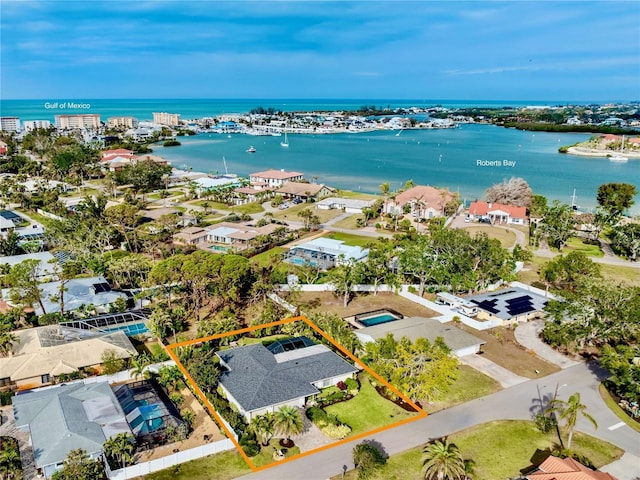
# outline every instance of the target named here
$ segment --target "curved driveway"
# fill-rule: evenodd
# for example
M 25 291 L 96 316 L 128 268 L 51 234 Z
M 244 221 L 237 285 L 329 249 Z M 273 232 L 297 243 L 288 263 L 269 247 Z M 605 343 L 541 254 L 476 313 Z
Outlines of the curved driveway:
M 485 422 L 506 419 L 531 419 L 531 408 L 541 396 L 552 395 L 558 385 L 558 397 L 564 399 L 576 392 L 580 392 L 582 402 L 588 406 L 588 410 L 600 426 L 596 431 L 588 421 L 578 420 L 578 429 L 612 443 L 636 456 L 640 456 L 640 435 L 625 424 L 610 431 L 609 427 L 618 425 L 621 421 L 605 405 L 599 394 L 598 385 L 607 375 L 593 364 L 581 363 L 541 379 L 531 380 L 493 394 L 431 415 L 425 418 L 368 437 L 381 444 L 387 454 L 392 455 L 424 444 L 433 439 L 442 437 Z M 244 479 L 277 480 L 288 479 L 324 480 L 341 473 L 344 464 L 349 469 L 354 468 L 351 453 L 354 446 L 363 440 L 360 439 L 259 472 L 240 477 Z

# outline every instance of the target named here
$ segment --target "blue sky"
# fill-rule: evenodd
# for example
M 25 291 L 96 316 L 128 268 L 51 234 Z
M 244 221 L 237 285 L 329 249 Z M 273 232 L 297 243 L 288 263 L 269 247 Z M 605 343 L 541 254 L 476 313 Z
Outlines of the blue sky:
M 208 1 L 192 2 L 112 0 L 108 2 L 52 0 L 41 2 L 3 0 L 0 4 L 0 97 L 5 99 L 90 98 L 312 98 L 612 101 L 640 100 L 640 1 L 558 2 L 358 1 L 354 2 L 284 1 Z

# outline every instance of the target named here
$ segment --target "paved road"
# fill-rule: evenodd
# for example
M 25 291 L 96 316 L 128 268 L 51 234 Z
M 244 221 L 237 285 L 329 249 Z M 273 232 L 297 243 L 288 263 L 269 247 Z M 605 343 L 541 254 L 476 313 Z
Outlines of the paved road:
M 583 363 L 565 369 L 542 379 L 528 381 L 485 397 L 439 412 L 417 421 L 373 435 L 369 438 L 380 443 L 386 453 L 392 455 L 423 444 L 427 442 L 485 422 L 504 419 L 531 419 L 530 409 L 541 396 L 552 396 L 557 384 L 559 398 L 566 399 L 571 393 L 580 392 L 582 401 L 600 426 L 596 431 L 589 422 L 582 419 L 578 420 L 578 429 L 613 443 L 635 456 L 640 456 L 640 434 L 625 425 L 610 431 L 609 427 L 619 424 L 620 420 L 606 407 L 598 392 L 598 384 L 605 376 L 604 372 L 592 365 Z M 244 479 L 277 480 L 324 480 L 341 472 L 344 464 L 349 469 L 354 468 L 350 452 L 360 440 L 342 445 L 259 472 L 240 477 Z

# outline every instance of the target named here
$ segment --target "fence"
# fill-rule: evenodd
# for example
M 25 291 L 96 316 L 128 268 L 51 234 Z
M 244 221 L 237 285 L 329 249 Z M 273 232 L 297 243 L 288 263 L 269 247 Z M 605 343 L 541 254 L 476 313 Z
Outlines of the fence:
M 501 321 L 496 320 L 486 321 L 479 321 L 471 318 L 444 305 L 440 305 L 410 292 L 411 285 L 403 285 L 398 289 L 388 285 L 378 285 L 377 292 L 393 292 L 397 291 L 400 296 L 408 300 L 423 306 L 440 314 L 434 318 L 442 323 L 451 321 L 456 317 L 463 323 L 477 330 L 486 330 L 501 325 Z M 295 285 L 295 289 L 305 292 L 316 292 L 333 291 L 334 287 L 330 284 L 322 284 L 302 285 Z M 357 285 L 353 287 L 352 291 L 357 292 L 372 292 L 377 288 L 371 285 Z M 291 305 L 273 293 L 272 300 L 284 306 L 284 304 Z M 291 291 L 291 286 L 287 284 L 282 284 L 278 287 L 283 291 Z M 294 312 L 296 308 L 292 306 L 294 309 L 289 311 Z
M 126 480 L 145 475 L 174 466 L 204 457 L 210 455 L 220 453 L 226 451 L 235 449 L 235 446 L 230 439 L 224 439 L 216 442 L 209 443 L 186 450 L 182 451 L 157 459 L 116 470 L 112 470 L 107 466 L 106 468 L 108 477 L 113 480 Z

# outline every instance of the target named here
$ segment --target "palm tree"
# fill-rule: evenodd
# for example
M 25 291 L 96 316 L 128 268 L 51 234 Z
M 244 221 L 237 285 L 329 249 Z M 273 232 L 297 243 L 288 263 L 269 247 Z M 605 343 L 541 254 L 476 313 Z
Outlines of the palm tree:
M 9 480 L 14 479 L 23 478 L 20 474 L 22 470 L 21 458 L 17 446 L 11 441 L 5 441 L 2 451 L 0 453 L 0 478 Z
M 270 413 L 265 414 L 257 416 L 252 419 L 249 425 L 249 429 L 255 434 L 260 441 L 263 446 L 268 446 L 270 440 L 274 433 L 274 416 Z
M 6 356 L 10 354 L 13 348 L 13 345 L 20 342 L 20 338 L 14 333 L 10 331 L 4 326 L 0 331 L 0 356 Z
M 148 355 L 142 354 L 131 360 L 131 365 L 134 367 L 130 370 L 130 374 L 133 378 L 144 377 L 149 372 L 144 369 L 151 364 L 151 360 Z
M 597 430 L 598 425 L 594 418 L 586 412 L 586 406 L 580 403 L 580 393 L 576 392 L 566 401 L 558 399 L 553 399 L 549 407 L 549 411 L 556 414 L 560 420 L 564 420 L 566 429 L 568 433 L 567 445 L 566 449 L 570 449 L 573 435 L 579 414 L 581 414 L 591 422 Z
M 123 432 L 109 438 L 103 445 L 104 450 L 107 456 L 119 460 L 124 469 L 125 464 L 132 461 L 132 454 L 135 449 L 135 439 L 130 433 Z
M 286 405 L 281 407 L 278 411 L 274 413 L 274 431 L 278 434 L 286 437 L 287 442 L 291 443 L 290 436 L 298 434 L 302 432 L 304 428 L 300 412 L 295 407 Z
M 164 309 L 156 308 L 152 313 L 149 318 L 148 327 L 152 334 L 161 339 L 165 337 L 169 329 L 173 330 L 175 338 L 175 331 L 172 320 L 170 316 Z
M 457 446 L 444 438 L 443 440 L 436 440 L 425 447 L 423 451 L 423 467 L 425 480 L 464 480 L 467 474 L 465 462 Z

